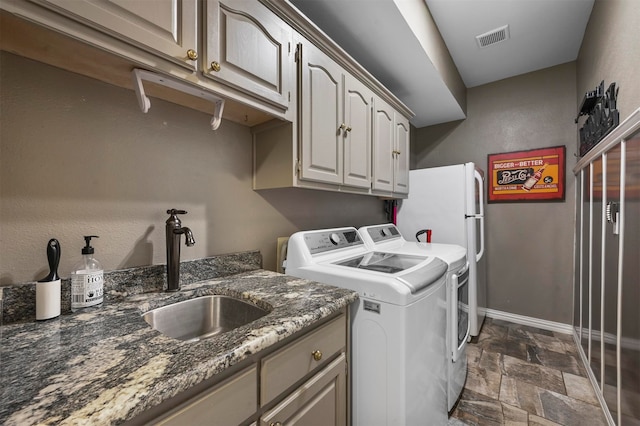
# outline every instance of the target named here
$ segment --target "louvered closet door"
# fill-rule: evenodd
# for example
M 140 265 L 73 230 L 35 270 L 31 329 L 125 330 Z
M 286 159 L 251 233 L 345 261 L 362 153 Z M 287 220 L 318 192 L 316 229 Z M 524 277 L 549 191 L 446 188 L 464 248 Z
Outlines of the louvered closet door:
M 624 202 L 622 209 L 624 224 L 624 239 L 621 245 L 623 266 L 622 271 L 622 281 L 620 299 L 620 362 L 618 366 L 620 374 L 617 383 L 620 393 L 619 409 L 620 415 L 616 420 L 618 424 L 640 424 L 640 309 L 639 305 L 640 297 L 640 145 L 640 130 L 627 139 L 625 145 Z M 605 392 L 608 405 L 612 405 Z
M 628 137 L 603 142 L 602 154 L 598 154 L 577 173 L 577 214 L 576 281 L 574 308 L 574 324 L 583 350 L 595 379 L 596 391 L 602 393 L 615 424 L 622 425 L 640 423 L 640 353 L 640 310 L 637 305 L 640 298 L 640 183 L 640 132 L 633 121 L 624 125 L 637 130 Z

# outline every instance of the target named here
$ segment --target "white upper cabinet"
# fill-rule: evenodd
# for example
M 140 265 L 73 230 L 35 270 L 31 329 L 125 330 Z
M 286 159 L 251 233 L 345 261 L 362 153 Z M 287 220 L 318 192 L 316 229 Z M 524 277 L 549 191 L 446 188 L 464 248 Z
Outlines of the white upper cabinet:
M 374 102 L 374 118 L 373 171 L 373 179 L 372 188 L 376 190 L 393 192 L 394 184 L 394 168 L 395 156 L 393 152 L 395 143 L 394 130 L 394 110 L 385 102 L 377 97 Z
M 342 183 L 343 158 L 342 153 L 342 135 L 340 127 L 343 114 L 342 95 L 342 68 L 311 44 L 304 44 L 298 55 L 302 62 L 301 71 L 301 86 L 300 101 L 302 108 L 302 112 L 299 122 L 301 129 L 302 148 L 301 159 L 302 163 L 301 178 L 306 179 L 338 184 Z
M 345 128 L 342 133 L 344 146 L 344 184 L 353 186 L 370 188 L 371 184 L 371 162 L 372 140 L 372 113 L 373 93 L 358 80 L 349 74 L 344 74 L 344 116 Z
M 20 31 L 4 31 L 12 36 L 3 38 L 3 45 L 37 60 L 122 87 L 132 88 L 132 69 L 143 68 L 155 77 L 169 76 L 175 84 L 168 86 L 135 82 L 137 91 L 207 113 L 220 112 L 225 119 L 251 127 L 254 138 L 254 189 L 298 187 L 403 198 L 408 192 L 410 110 L 286 0 L 0 0 L 0 10 L 7 13 L 7 22 L 17 28 L 34 27 L 32 37 L 24 37 Z M 51 30 L 61 35 L 49 37 Z M 216 105 L 210 105 L 214 96 Z
M 410 160 L 409 156 L 410 152 L 410 132 L 409 121 L 399 113 L 395 111 L 395 138 L 394 169 L 394 187 L 393 191 L 396 193 L 408 194 L 409 190 L 409 164 Z
M 258 96 L 264 100 L 284 109 L 288 108 L 291 88 L 293 61 L 291 54 L 292 29 L 267 8 L 258 1 L 208 0 L 206 4 L 206 23 L 204 32 L 205 54 L 202 65 L 204 75 Z
M 299 45 L 298 56 L 301 86 L 299 97 L 302 112 L 300 117 L 301 139 L 301 178 L 320 182 L 364 188 L 369 188 L 371 184 L 371 107 L 373 95 L 369 89 L 342 69 L 339 65 L 316 47 L 303 40 Z
M 197 7 L 196 0 L 155 0 L 151 2 L 135 0 L 31 0 L 117 38 L 135 46 L 141 47 L 167 60 L 194 71 L 198 54 L 197 39 Z
M 380 192 L 392 192 L 402 194 L 407 194 L 408 190 L 410 135 L 409 121 L 396 111 L 387 103 L 380 98 L 376 98 L 374 102 L 373 169 L 373 175 L 372 190 Z

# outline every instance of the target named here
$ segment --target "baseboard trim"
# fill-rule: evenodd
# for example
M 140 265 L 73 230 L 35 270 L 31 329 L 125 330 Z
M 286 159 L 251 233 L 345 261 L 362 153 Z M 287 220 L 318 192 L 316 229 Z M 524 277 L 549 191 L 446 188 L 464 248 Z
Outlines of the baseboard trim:
M 507 321 L 518 324 L 539 328 L 545 330 L 557 332 L 565 334 L 573 334 L 573 327 L 572 325 L 535 318 L 506 312 L 487 308 L 485 309 L 487 317 L 495 319 Z

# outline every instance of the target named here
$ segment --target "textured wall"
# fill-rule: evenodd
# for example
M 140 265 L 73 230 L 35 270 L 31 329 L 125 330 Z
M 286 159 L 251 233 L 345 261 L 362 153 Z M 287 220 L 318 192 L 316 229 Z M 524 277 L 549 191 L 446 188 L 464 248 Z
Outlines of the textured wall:
M 592 90 L 604 79 L 606 89 L 610 83 L 616 82 L 619 89 L 618 106 L 621 121 L 640 107 L 640 3 L 636 0 L 596 0 L 593 9 L 585 34 L 577 62 L 577 104 L 581 102 L 585 92 Z
M 563 323 L 571 323 L 572 317 L 574 183 L 569 172 L 575 163 L 576 127 L 574 123 L 576 103 L 575 61 L 543 70 L 469 89 L 467 95 L 467 120 L 417 129 L 413 151 L 415 158 L 415 169 L 473 161 L 486 171 L 488 154 L 563 145 L 567 145 L 567 163 L 566 198 L 565 202 L 489 204 L 487 208 L 486 230 L 488 270 L 488 308 Z
M 61 276 L 68 276 L 74 263 L 79 259 L 84 235 L 95 234 L 101 237 L 93 243 L 98 258 L 107 270 L 166 262 L 164 228 L 167 208 L 187 209 L 182 223 L 193 230 L 197 242 L 194 247 L 182 247 L 182 259 L 194 259 L 210 255 L 256 249 L 262 251 L 265 268 L 275 269 L 276 238 L 304 229 L 349 225 L 357 226 L 384 222 L 383 203 L 377 198 L 319 191 L 288 189 L 256 192 L 251 189 L 252 159 L 251 136 L 248 128 L 225 120 L 216 133 L 209 128 L 210 117 L 205 114 L 155 99 L 148 114 L 142 113 L 132 92 L 3 52 L 0 57 L 1 108 L 2 124 L 0 138 L 0 285 L 43 278 L 48 270 L 45 247 L 49 238 L 58 237 L 62 246 Z

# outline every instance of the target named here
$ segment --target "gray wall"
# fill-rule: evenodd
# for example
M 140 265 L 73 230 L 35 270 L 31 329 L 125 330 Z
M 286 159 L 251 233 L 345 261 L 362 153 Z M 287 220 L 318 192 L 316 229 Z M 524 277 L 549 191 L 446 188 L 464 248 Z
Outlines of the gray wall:
M 616 82 L 619 88 L 618 109 L 621 115 L 621 121 L 640 107 L 640 3 L 636 0 L 596 0 L 585 34 L 577 62 L 577 103 L 581 102 L 585 92 L 593 89 L 604 79 L 606 88 L 612 82 Z
M 148 114 L 141 113 L 133 92 L 3 52 L 0 57 L 1 112 L 0 147 L 0 285 L 43 278 L 48 270 L 45 247 L 49 238 L 58 237 L 62 246 L 61 276 L 68 276 L 74 263 L 79 259 L 84 235 L 95 234 L 101 237 L 94 242 L 96 256 L 107 270 L 143 265 L 165 263 L 164 225 L 167 208 L 181 208 L 189 211 L 182 222 L 194 231 L 197 244 L 192 248 L 182 247 L 183 260 L 258 248 L 264 256 L 264 268 L 275 269 L 276 237 L 289 235 L 297 230 L 348 225 L 358 226 L 384 222 L 383 203 L 378 198 L 318 191 L 287 189 L 256 192 L 252 190 L 252 150 L 250 129 L 225 120 L 217 132 L 210 130 L 209 115 L 155 99 Z
M 576 108 L 575 61 L 536 72 L 469 89 L 467 93 L 467 120 L 417 129 L 413 151 L 415 169 L 472 161 L 487 171 L 487 154 L 563 145 L 567 147 L 567 171 L 575 165 L 576 127 L 574 123 Z M 574 184 L 568 175 L 565 202 L 489 204 L 486 211 L 486 227 L 488 271 L 488 308 L 563 323 L 571 323 L 572 305 Z

